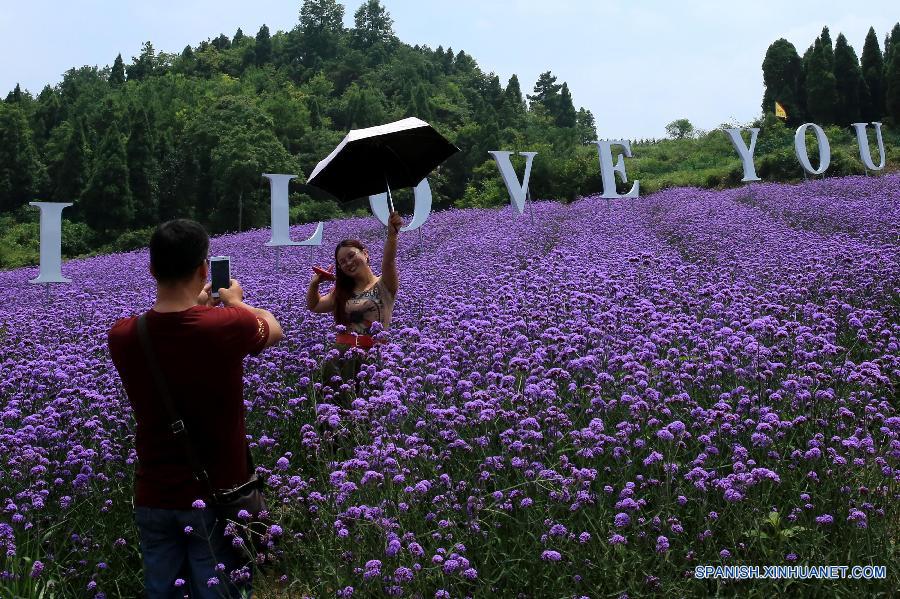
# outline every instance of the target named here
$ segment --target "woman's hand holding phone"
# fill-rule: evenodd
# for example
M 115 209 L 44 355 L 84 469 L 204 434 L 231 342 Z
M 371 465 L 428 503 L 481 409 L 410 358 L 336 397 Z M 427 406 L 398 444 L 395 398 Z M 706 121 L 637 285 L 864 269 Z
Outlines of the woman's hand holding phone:
M 333 265 L 327 270 L 323 269 L 317 266 L 312 266 L 314 273 L 315 273 L 313 277 L 312 282 L 317 285 L 323 281 L 333 281 L 337 279 L 333 271 Z

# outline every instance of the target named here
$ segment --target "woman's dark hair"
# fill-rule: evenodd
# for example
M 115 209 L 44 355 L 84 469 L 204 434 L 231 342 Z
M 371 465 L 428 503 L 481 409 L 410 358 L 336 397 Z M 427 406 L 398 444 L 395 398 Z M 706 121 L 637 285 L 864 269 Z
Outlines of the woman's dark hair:
M 195 221 L 186 219 L 178 219 L 165 222 L 157 227 L 150 238 L 150 263 L 158 283 L 169 283 L 181 281 L 190 276 L 206 259 L 209 247 L 209 237 L 204 227 Z
M 355 280 L 350 276 L 344 273 L 338 262 L 338 253 L 341 248 L 348 247 L 354 248 L 360 251 L 366 251 L 365 247 L 360 241 L 353 239 L 345 239 L 338 244 L 334 252 L 336 281 L 334 293 L 334 315 L 336 324 L 350 325 L 346 312 L 346 303 L 350 298 L 353 292 L 355 285 Z

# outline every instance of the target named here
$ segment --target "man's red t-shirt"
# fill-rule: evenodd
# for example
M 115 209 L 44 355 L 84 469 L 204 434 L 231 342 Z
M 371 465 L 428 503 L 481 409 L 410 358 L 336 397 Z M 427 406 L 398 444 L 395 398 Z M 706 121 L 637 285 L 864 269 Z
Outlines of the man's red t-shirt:
M 243 360 L 246 355 L 259 353 L 264 347 L 269 335 L 268 324 L 244 308 L 196 306 L 182 312 L 162 313 L 152 310 L 147 313 L 147 328 L 158 363 L 201 463 L 205 466 L 213 488 L 231 488 L 245 482 L 249 476 L 247 460 L 243 395 Z M 205 485 L 194 479 L 183 444 L 174 437 L 170 427 L 171 421 L 164 402 L 157 392 L 137 332 L 137 316 L 119 320 L 109 332 L 110 354 L 122 380 L 136 419 L 136 448 L 138 459 L 135 489 L 135 505 L 172 509 L 189 509 L 197 498 L 209 499 Z

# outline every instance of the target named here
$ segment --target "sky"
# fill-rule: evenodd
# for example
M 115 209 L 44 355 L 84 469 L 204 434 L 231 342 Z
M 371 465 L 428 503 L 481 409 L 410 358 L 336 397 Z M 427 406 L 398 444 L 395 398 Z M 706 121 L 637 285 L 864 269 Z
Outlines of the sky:
M 874 27 L 880 41 L 900 18 L 896 0 L 863 2 L 767 0 L 730 1 L 582 0 L 381 0 L 393 18 L 396 35 L 406 43 L 463 50 L 474 57 L 483 71 L 498 74 L 504 87 L 512 73 L 517 75 L 524 93 L 530 92 L 540 73 L 548 70 L 569 85 L 576 107 L 585 107 L 594 114 L 599 138 L 632 140 L 665 136 L 666 123 L 685 117 L 696 127 L 709 131 L 725 123 L 747 123 L 759 116 L 763 87 L 761 65 L 768 45 L 783 36 L 802 54 L 826 25 L 834 41 L 843 32 L 859 56 L 869 26 Z M 238 28 L 253 36 L 264 23 L 273 32 L 290 30 L 297 24 L 301 1 L 247 0 L 29 0 L 0 0 L 0 98 L 18 84 L 36 95 L 46 84 L 57 85 L 67 69 L 84 65 L 109 66 L 120 52 L 127 65 L 147 40 L 160 52 L 180 53 L 183 48 L 224 33 L 231 37 Z M 349 27 L 362 0 L 345 0 L 345 22 Z

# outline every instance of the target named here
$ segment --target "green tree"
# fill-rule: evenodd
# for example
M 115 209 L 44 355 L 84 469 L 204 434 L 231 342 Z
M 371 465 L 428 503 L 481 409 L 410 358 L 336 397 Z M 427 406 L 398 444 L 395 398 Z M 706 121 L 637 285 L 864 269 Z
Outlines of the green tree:
M 484 101 L 488 105 L 497 111 L 502 107 L 503 91 L 499 77 L 493 73 L 491 73 L 478 79 L 477 86 L 479 93 L 479 99 Z
M 525 103 L 517 76 L 514 73 L 510 78 L 504 91 L 498 115 L 501 127 L 518 127 L 524 117 L 526 110 Z
M 868 103 L 868 90 L 865 85 L 857 56 L 853 48 L 848 43 L 842 32 L 837 38 L 834 53 L 834 73 L 837 96 L 835 115 L 835 122 L 845 126 L 858 121 L 861 115 L 861 106 Z
M 127 144 L 127 160 L 129 175 L 128 180 L 134 206 L 135 225 L 146 226 L 157 222 L 159 216 L 158 205 L 159 166 L 156 157 L 151 123 L 147 113 L 141 109 L 136 109 L 131 117 L 131 131 Z
M 789 123 L 794 124 L 802 123 L 805 118 L 805 100 L 803 96 L 801 87 L 803 64 L 794 46 L 786 40 L 782 38 L 769 45 L 762 65 L 764 88 L 762 107 L 763 114 L 773 114 L 775 110 L 775 102 L 779 102 L 786 110 Z
M 429 96 L 424 83 L 420 82 L 411 88 L 410 97 L 407 114 L 420 118 L 427 121 L 431 119 L 431 110 Z
M 362 128 L 381 124 L 387 119 L 380 94 L 369 88 L 361 88 L 355 83 L 348 88 L 343 97 L 345 105 L 344 122 L 347 128 Z
M 53 197 L 56 201 L 73 202 L 78 206 L 78 201 L 86 185 L 89 171 L 89 152 L 85 137 L 83 125 L 79 120 L 72 124 L 66 122 L 66 128 L 69 132 L 63 153 L 53 165 L 52 176 Z
M 307 99 L 307 105 L 310 116 L 310 126 L 315 129 L 318 129 L 324 126 L 323 115 L 319 99 L 314 96 L 312 96 Z
M 558 127 L 573 128 L 577 125 L 577 115 L 567 83 L 563 82 L 560 92 L 559 99 L 557 105 L 557 112 L 555 116 L 555 122 Z
M 892 56 L 893 49 L 900 43 L 900 21 L 893 26 L 893 27 L 889 35 L 889 41 L 887 44 L 886 42 L 885 55 L 888 56 L 888 50 L 889 52 L 888 44 L 890 44 L 890 51 Z
M 891 46 L 891 54 L 886 66 L 885 82 L 886 88 L 886 97 L 885 106 L 887 115 L 892 118 L 894 123 L 900 123 L 900 43 L 896 43 L 892 39 Z
M 109 83 L 114 86 L 120 86 L 125 83 L 125 68 L 121 53 L 119 53 L 116 58 L 110 71 L 109 79 Z
M 299 30 L 300 37 L 298 43 L 302 63 L 309 69 L 318 70 L 324 61 L 334 57 L 338 52 L 341 38 L 344 32 L 343 19 L 344 7 L 336 0 L 304 0 L 300 11 Z
M 52 132 L 61 122 L 61 108 L 58 94 L 47 84 L 42 90 L 38 97 L 32 116 L 31 126 L 34 132 L 35 138 L 39 145 L 44 144 L 49 138 Z
M 139 81 L 147 78 L 156 73 L 158 69 L 159 62 L 152 44 L 150 41 L 146 41 L 142 46 L 139 56 L 132 58 L 132 64 L 127 67 L 127 75 L 129 80 Z
M 256 65 L 262 65 L 270 62 L 272 58 L 272 46 L 269 28 L 264 23 L 260 28 L 255 37 L 254 58 Z
M 23 93 L 18 82 L 15 87 L 7 96 L 5 100 L 6 103 L 15 104 L 21 104 L 23 100 Z
M 681 118 L 667 124 L 665 128 L 667 135 L 673 139 L 683 139 L 688 138 L 694 133 L 694 127 L 687 118 Z
M 532 105 L 539 104 L 544 107 L 549 115 L 554 116 L 558 113 L 559 93 L 563 85 L 556 83 L 557 79 L 550 71 L 541 73 L 536 83 L 533 90 L 535 94 L 527 96 Z
M 221 138 L 211 154 L 211 169 L 217 202 L 210 218 L 216 230 L 243 230 L 247 228 L 260 226 L 265 220 L 265 194 L 261 192 L 260 175 L 264 172 L 291 173 L 298 172 L 296 163 L 270 131 L 239 126 Z
M 884 81 L 885 69 L 884 60 L 874 28 L 870 27 L 865 40 L 861 58 L 861 69 L 868 93 L 869 102 L 863 106 L 862 119 L 869 123 L 879 120 L 884 114 L 885 108 L 885 90 Z
M 39 159 L 25 112 L 16 104 L 0 104 L 0 137 L 3 141 L 0 145 L 0 212 L 10 211 L 18 208 L 28 202 L 35 200 L 46 175 Z
M 316 73 L 307 83 L 303 85 L 301 89 L 306 97 L 307 105 L 310 112 L 310 124 L 312 128 L 319 129 L 330 126 L 330 121 L 326 114 L 329 108 L 331 98 L 334 92 L 334 83 L 322 73 Z
M 366 0 L 354 14 L 354 22 L 355 26 L 351 33 L 354 46 L 360 49 L 368 49 L 380 43 L 388 43 L 394 38 L 393 21 L 386 9 L 379 0 Z
M 186 75 L 190 75 L 194 74 L 196 65 L 196 60 L 193 48 L 189 45 L 187 45 L 174 62 L 173 67 L 174 72 Z
M 244 40 L 245 40 L 245 36 L 240 26 L 235 33 L 232 39 L 232 45 L 236 47 L 241 45 Z
M 823 54 L 822 54 L 826 69 L 833 72 L 834 62 L 834 50 L 828 26 L 824 26 L 822 32 L 819 37 L 821 44 Z
M 896 81 L 898 65 L 896 64 L 898 55 L 897 49 L 900 48 L 900 22 L 897 22 L 887 36 L 885 42 L 885 73 L 884 77 L 885 93 L 885 114 L 892 117 L 895 123 L 900 122 L 900 110 L 896 107 L 900 101 L 900 82 Z
M 129 176 L 125 143 L 123 137 L 119 132 L 117 126 L 110 126 L 104 136 L 95 158 L 93 171 L 80 200 L 80 207 L 86 223 L 106 240 L 112 238 L 114 234 L 124 230 L 131 224 L 134 218 L 134 205 L 128 182 Z
M 300 10 L 299 20 L 301 28 L 306 32 L 323 31 L 338 33 L 343 32 L 343 22 L 344 6 L 335 0 L 304 0 Z
M 835 77 L 829 66 L 828 54 L 821 40 L 817 38 L 810 54 L 806 70 L 806 88 L 808 116 L 817 123 L 821 125 L 834 124 L 835 116 L 838 97 Z
M 224 51 L 230 49 L 232 44 L 230 39 L 223 33 L 211 41 L 211 45 L 220 51 Z
M 281 88 L 265 95 L 260 102 L 260 106 L 272 119 L 274 123 L 273 132 L 276 137 L 290 153 L 300 153 L 303 138 L 310 125 L 310 112 L 306 100 L 301 92 L 293 86 L 286 85 Z
M 578 134 L 579 143 L 585 144 L 598 139 L 595 123 L 595 119 L 592 113 L 584 108 L 579 108 L 576 118 L 576 127 Z
M 210 208 L 208 204 L 205 210 L 200 210 L 201 192 L 207 192 L 210 182 L 205 170 L 209 170 L 209 161 L 207 156 L 197 157 L 198 149 L 189 135 L 181 135 L 171 144 L 164 136 L 163 143 L 167 152 L 161 162 L 159 209 L 159 218 L 164 221 L 174 218 L 194 218 L 207 224 Z

